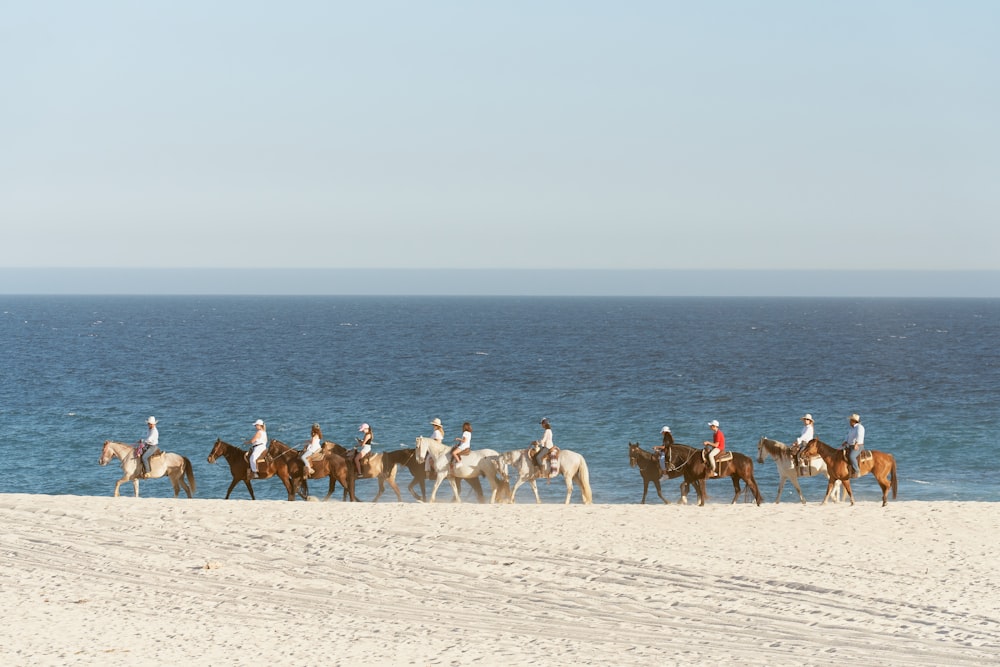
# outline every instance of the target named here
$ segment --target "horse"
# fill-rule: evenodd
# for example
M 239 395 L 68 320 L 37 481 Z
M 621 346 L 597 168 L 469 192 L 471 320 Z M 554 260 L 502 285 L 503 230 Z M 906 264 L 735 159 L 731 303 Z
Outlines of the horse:
M 836 480 L 842 482 L 853 507 L 854 498 L 850 480 L 850 468 L 843 449 L 833 447 L 817 439 L 809 440 L 801 455 L 809 456 L 818 455 L 824 460 L 830 475 L 827 487 L 827 492 L 822 504 L 825 504 L 831 495 Z M 862 450 L 872 455 L 859 460 L 858 478 L 871 472 L 880 486 L 882 493 L 882 507 L 887 506 L 887 492 L 891 487 L 893 500 L 897 498 L 898 480 L 896 461 L 893 455 L 875 450 Z
M 379 452 L 370 454 L 361 464 L 362 475 L 357 475 L 352 451 L 347 449 L 341 445 L 330 441 L 324 441 L 323 446 L 323 451 L 329 451 L 343 457 L 352 469 L 353 479 L 378 479 L 379 489 L 372 502 L 376 502 L 384 492 L 384 485 L 386 480 L 397 496 L 397 501 L 402 502 L 402 498 L 393 473 L 397 463 L 405 459 L 407 455 L 394 452 Z M 345 486 L 345 495 L 347 490 Z
M 757 463 L 763 464 L 766 456 L 770 456 L 775 462 L 780 479 L 775 504 L 779 503 L 786 480 L 791 482 L 799 496 L 801 502 L 805 505 L 806 501 L 798 484 L 799 471 L 790 447 L 784 443 L 762 436 L 758 443 L 758 452 Z M 822 474 L 829 480 L 826 464 L 820 456 L 806 457 L 800 455 L 800 460 L 806 463 L 809 470 L 808 476 Z M 835 485 L 833 497 L 834 502 L 840 502 L 841 484 L 838 480 Z
M 491 449 L 472 450 L 462 457 L 459 464 L 453 468 L 450 465 L 450 458 L 451 447 L 431 438 L 419 436 L 416 439 L 416 461 L 422 465 L 429 456 L 436 475 L 429 502 L 435 502 L 438 488 L 446 478 L 451 484 L 453 492 L 453 502 L 461 502 L 460 491 L 457 483 L 458 479 L 472 480 L 482 476 L 487 479 L 491 489 L 490 502 L 495 504 L 500 483 L 508 479 L 506 469 L 499 460 L 499 453 Z
M 644 486 L 641 504 L 645 504 L 649 485 L 652 482 L 658 495 L 664 503 L 670 503 L 662 494 L 660 481 L 661 475 L 670 478 L 675 478 L 681 475 L 680 469 L 671 469 L 666 472 L 661 468 L 658 454 L 642 449 L 638 443 L 629 442 L 629 467 L 638 467 L 643 480 Z M 682 498 L 686 493 L 686 489 L 682 488 Z
M 340 482 L 345 491 L 345 495 L 349 494 L 351 501 L 357 501 L 354 491 L 354 470 L 352 465 L 342 456 L 331 450 L 323 450 L 318 455 L 310 456 L 310 466 L 314 471 L 307 475 L 303 467 L 301 477 L 293 478 L 293 485 L 297 487 L 301 482 L 308 498 L 308 479 L 319 479 L 325 477 L 329 477 L 329 489 L 323 500 L 328 500 L 335 490 L 336 482 Z M 270 451 L 277 456 L 283 456 L 288 452 L 292 452 L 301 459 L 301 450 L 297 450 L 276 439 L 271 439 L 270 444 Z
M 707 496 L 705 485 L 711 471 L 703 457 L 703 449 L 675 443 L 667 446 L 665 455 L 670 467 L 678 470 L 685 480 L 682 486 L 682 503 L 686 503 L 687 485 L 694 485 L 698 498 L 698 505 L 703 506 Z M 758 507 L 763 501 L 753 474 L 753 462 L 751 458 L 738 452 L 731 451 L 732 456 L 730 460 L 717 462 L 719 472 L 717 478 L 730 477 L 734 488 L 734 495 L 732 503 L 736 502 L 741 492 L 741 481 L 752 492 Z
M 190 460 L 181 455 L 160 450 L 149 458 L 150 478 L 169 477 L 176 499 L 182 486 L 189 499 L 195 492 L 195 478 Z M 120 458 L 123 477 L 116 482 L 113 497 L 119 497 L 120 485 L 130 480 L 133 484 L 135 497 L 139 497 L 139 479 L 143 478 L 142 467 L 136 457 L 134 445 L 108 440 L 104 442 L 99 462 L 103 467 L 115 457 Z M 187 481 L 183 478 L 187 475 Z
M 583 456 L 576 452 L 566 449 L 559 449 L 558 460 L 559 474 L 563 475 L 566 488 L 565 504 L 570 504 L 575 479 L 580 486 L 582 503 L 587 504 L 592 504 L 592 492 L 589 481 L 589 469 Z M 530 450 L 526 448 L 502 453 L 499 460 L 506 465 L 510 465 L 518 471 L 518 479 L 511 491 L 511 502 L 515 501 L 517 489 L 524 483 L 530 484 L 536 499 L 536 504 L 541 502 L 535 481 L 544 474 L 532 460 Z
M 243 481 L 249 492 L 251 499 L 255 498 L 249 475 L 250 471 L 247 455 L 247 451 L 223 441 L 219 438 L 215 443 L 207 459 L 210 464 L 215 462 L 221 456 L 229 463 L 232 480 L 224 499 L 229 499 L 231 493 L 238 482 Z M 275 476 L 280 478 L 288 493 L 288 500 L 293 501 L 297 490 L 306 498 L 305 491 L 293 485 L 289 469 L 299 469 L 298 477 L 301 477 L 302 461 L 298 460 L 297 467 L 294 461 L 286 461 L 284 457 L 273 458 L 268 452 L 258 467 L 258 479 L 265 479 Z

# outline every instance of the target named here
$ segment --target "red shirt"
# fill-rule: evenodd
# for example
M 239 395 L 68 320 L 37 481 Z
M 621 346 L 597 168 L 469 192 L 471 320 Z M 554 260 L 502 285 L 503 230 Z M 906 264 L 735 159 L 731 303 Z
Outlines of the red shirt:
M 716 447 L 721 451 L 725 449 L 725 437 L 721 429 L 715 431 L 713 438 L 713 441 Z

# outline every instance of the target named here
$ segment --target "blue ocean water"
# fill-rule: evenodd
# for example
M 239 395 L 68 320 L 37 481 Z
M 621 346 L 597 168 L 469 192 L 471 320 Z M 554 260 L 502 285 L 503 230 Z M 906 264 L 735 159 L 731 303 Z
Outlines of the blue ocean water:
M 869 448 L 893 452 L 899 465 L 900 500 L 1000 500 L 993 445 L 1000 423 L 996 392 L 1000 382 L 1000 300 L 411 297 L 131 297 L 1 296 L 0 449 L 6 462 L 0 492 L 109 495 L 120 472 L 117 461 L 102 468 L 97 462 L 104 439 L 137 440 L 149 415 L 158 417 L 162 448 L 191 458 L 201 498 L 222 498 L 231 478 L 224 463 L 209 465 L 205 460 L 216 437 L 238 444 L 251 436 L 253 419 L 265 419 L 270 437 L 297 444 L 307 440 L 311 423 L 320 422 L 327 439 L 351 444 L 362 421 L 372 424 L 379 450 L 412 445 L 416 435 L 430 435 L 429 420 L 442 418 L 448 440 L 459 434 L 462 421 L 474 424 L 473 446 L 504 450 L 522 447 L 540 435 L 539 419 L 549 417 L 557 444 L 581 452 L 588 460 L 596 503 L 634 503 L 642 496 L 638 472 L 628 467 L 627 442 L 656 445 L 661 426 L 669 423 L 678 442 L 695 444 L 711 436 L 706 422 L 718 418 L 731 448 L 754 456 L 760 435 L 788 441 L 798 435 L 802 413 L 814 414 L 818 438 L 833 444 L 843 440 L 852 411 L 862 414 Z M 773 501 L 778 481 L 774 463 L 757 464 L 757 477 L 767 502 Z M 868 476 L 854 483 L 859 500 L 879 499 L 877 483 Z M 259 498 L 284 499 L 280 481 L 255 482 Z M 142 496 L 171 496 L 168 481 L 141 482 Z M 563 499 L 562 479 L 539 487 L 546 503 Z M 726 481 L 710 484 L 711 502 L 729 502 L 731 487 Z M 811 478 L 802 482 L 808 499 L 821 500 L 826 482 Z M 370 500 L 376 483 L 362 480 L 358 494 Z M 518 500 L 528 503 L 531 491 L 522 489 Z M 678 495 L 671 481 L 667 497 Z

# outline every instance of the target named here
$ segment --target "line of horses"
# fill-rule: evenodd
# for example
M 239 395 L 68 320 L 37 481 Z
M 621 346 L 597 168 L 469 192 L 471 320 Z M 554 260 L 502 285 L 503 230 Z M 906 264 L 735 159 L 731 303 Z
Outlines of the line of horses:
M 461 502 L 460 483 L 469 483 L 481 503 L 487 501 L 480 479 L 488 481 L 490 502 L 514 502 L 518 488 L 527 482 L 541 503 L 535 480 L 547 476 L 531 459 L 528 448 L 500 453 L 490 449 L 472 450 L 456 465 L 451 465 L 451 447 L 430 438 L 417 437 L 414 447 L 375 453 L 366 458 L 358 476 L 349 450 L 334 442 L 324 442 L 321 451 L 311 457 L 308 474 L 299 450 L 273 438 L 263 459 L 259 460 L 257 479 L 279 478 L 291 502 L 298 496 L 309 500 L 308 481 L 327 478 L 328 486 L 324 501 L 330 498 L 340 482 L 344 500 L 356 501 L 355 480 L 374 477 L 378 482 L 377 502 L 388 484 L 401 502 L 403 498 L 395 478 L 400 466 L 409 469 L 412 479 L 407 490 L 420 502 L 435 502 L 438 489 L 447 480 L 452 487 L 454 501 Z M 629 466 L 638 468 L 644 484 L 641 503 L 645 503 L 650 482 L 663 503 L 670 503 L 662 494 L 661 478 L 682 478 L 680 502 L 687 503 L 688 490 L 694 486 L 700 506 L 706 504 L 708 479 L 731 479 L 734 504 L 742 494 L 751 494 L 758 507 L 763 499 L 755 479 L 752 458 L 737 451 L 718 463 L 717 475 L 712 476 L 701 449 L 677 443 L 664 446 L 662 464 L 659 454 L 628 442 Z M 775 462 L 780 478 L 776 503 L 780 502 L 786 480 L 792 482 L 801 502 L 805 502 L 797 477 L 823 474 L 829 479 L 823 505 L 832 497 L 839 502 L 842 487 L 854 505 L 849 466 L 843 451 L 813 439 L 796 456 L 786 444 L 762 436 L 758 444 L 758 464 L 770 456 Z M 160 451 L 151 458 L 148 478 L 169 477 L 176 498 L 183 489 L 190 499 L 196 490 L 191 460 L 177 454 Z M 581 500 L 586 504 L 593 503 L 588 466 L 582 454 L 562 448 L 557 455 L 557 474 L 563 476 L 566 489 L 565 504 L 570 504 L 575 484 L 580 486 Z M 219 439 L 214 444 L 207 459 L 210 464 L 222 459 L 228 463 L 232 479 L 224 498 L 228 499 L 240 481 L 255 500 L 247 451 Z M 885 507 L 889 490 L 896 499 L 898 486 L 895 458 L 891 454 L 866 449 L 859 463 L 859 477 L 872 472 L 882 491 L 882 503 Z M 132 481 L 135 497 L 139 497 L 138 482 L 143 476 L 133 445 L 109 440 L 104 443 L 99 463 L 104 466 L 114 458 L 120 459 L 123 475 L 115 484 L 114 497 L 118 497 L 121 484 Z M 514 468 L 518 478 L 511 489 L 508 467 Z M 429 496 L 426 487 L 428 481 L 434 482 Z
M 430 438 L 417 437 L 415 447 L 374 453 L 364 459 L 359 476 L 351 458 L 353 453 L 337 443 L 324 442 L 320 451 L 309 459 L 311 472 L 307 473 L 301 452 L 276 439 L 271 439 L 265 456 L 258 461 L 257 475 L 251 478 L 248 451 L 217 438 L 207 458 L 212 465 L 222 458 L 228 463 L 232 479 L 224 498 L 229 499 L 236 486 L 243 482 L 251 498 L 255 500 L 252 479 L 278 478 L 285 487 L 289 502 L 298 497 L 309 499 L 309 480 L 328 479 L 328 488 L 323 500 L 329 499 L 340 482 L 344 500 L 358 501 L 354 486 L 357 479 L 372 478 L 378 480 L 378 491 L 373 502 L 382 497 L 387 483 L 401 502 L 402 496 L 395 476 L 400 466 L 408 469 L 412 478 L 408 488 L 415 500 L 434 503 L 439 486 L 446 480 L 451 484 L 454 501 L 461 502 L 460 484 L 464 481 L 473 489 L 480 503 L 487 500 L 480 480 L 485 479 L 490 487 L 489 502 L 513 502 L 519 487 L 526 483 L 531 486 L 537 502 L 541 502 L 535 480 L 544 474 L 532 462 L 527 450 L 515 450 L 501 453 L 491 449 L 471 450 L 456 467 L 450 464 L 451 447 Z M 190 461 L 186 457 L 161 451 L 150 458 L 149 478 L 169 477 L 173 485 L 175 498 L 182 487 L 191 498 L 196 487 Z M 566 488 L 565 504 L 569 504 L 576 484 L 585 505 L 593 502 L 588 469 L 584 456 L 563 448 L 558 455 L 558 474 L 563 476 Z M 138 481 L 144 478 L 133 445 L 109 440 L 104 443 L 99 463 L 104 466 L 114 458 L 120 459 L 123 477 L 115 483 L 114 496 L 118 497 L 121 484 L 132 481 L 135 497 L 139 497 Z M 518 473 L 517 480 L 511 489 L 508 467 L 513 467 Z M 434 482 L 428 497 L 426 483 Z M 184 482 L 185 473 L 190 483 Z
M 841 487 L 854 505 L 850 469 L 844 450 L 833 447 L 817 439 L 810 440 L 797 454 L 788 445 L 762 436 L 758 442 L 757 462 L 762 464 L 769 457 L 774 459 L 780 479 L 775 503 L 779 503 L 786 481 L 791 481 L 802 503 L 806 503 L 797 477 L 821 474 L 827 478 L 827 488 L 822 505 L 832 498 L 839 503 Z M 629 461 L 631 467 L 637 467 L 643 479 L 643 491 L 641 503 L 645 503 L 650 482 L 654 485 L 657 495 L 666 503 L 670 503 L 662 494 L 660 478 L 682 478 L 680 502 L 686 504 L 689 487 L 696 488 L 699 505 L 703 505 L 707 496 L 706 481 L 712 478 L 702 449 L 674 443 L 664 446 L 662 463 L 659 454 L 642 449 L 639 444 L 629 442 Z M 895 458 L 890 454 L 875 450 L 864 450 L 859 461 L 858 478 L 872 472 L 882 492 L 882 505 L 886 506 L 888 493 L 891 488 L 893 500 L 897 497 L 898 479 Z M 733 504 L 742 493 L 752 493 L 757 505 L 761 504 L 762 498 L 753 473 L 753 460 L 746 455 L 738 452 L 731 452 L 732 458 L 718 463 L 717 479 L 730 478 L 734 489 Z

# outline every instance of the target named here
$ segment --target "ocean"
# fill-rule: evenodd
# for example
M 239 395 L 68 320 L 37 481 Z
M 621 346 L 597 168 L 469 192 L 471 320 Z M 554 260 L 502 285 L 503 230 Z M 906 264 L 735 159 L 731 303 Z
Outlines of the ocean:
M 627 443 L 658 444 L 662 425 L 670 425 L 678 443 L 696 444 L 711 437 L 707 421 L 719 419 L 729 448 L 756 457 L 756 443 L 762 435 L 788 442 L 798 435 L 804 412 L 815 416 L 817 437 L 833 445 L 843 441 L 852 411 L 861 414 L 868 448 L 893 453 L 899 466 L 899 501 L 944 500 L 1000 501 L 999 466 L 991 448 L 1000 425 L 997 390 L 1000 385 L 1000 299 L 677 298 L 570 297 L 0 296 L 0 447 L 5 463 L 0 493 L 110 495 L 120 472 L 118 462 L 98 466 L 103 440 L 136 441 L 151 414 L 159 420 L 160 447 L 192 459 L 199 498 L 222 498 L 231 478 L 224 461 L 210 466 L 205 459 L 217 437 L 237 445 L 252 436 L 254 419 L 264 419 L 269 435 L 294 445 L 308 440 L 311 423 L 319 422 L 327 440 L 352 444 L 360 422 L 372 424 L 377 451 L 412 445 L 417 435 L 430 435 L 430 419 L 442 419 L 449 442 L 468 420 L 473 426 L 473 448 L 516 449 L 541 436 L 540 418 L 549 418 L 557 444 L 587 457 L 595 503 L 637 503 L 642 493 L 641 477 L 628 464 Z M 778 479 L 773 461 L 755 465 L 765 503 L 774 501 Z M 857 500 L 878 502 L 879 486 L 870 475 L 854 482 Z M 255 481 L 258 499 L 280 500 L 286 496 L 279 480 Z M 168 480 L 141 481 L 142 497 L 171 497 Z M 538 485 L 544 502 L 561 502 L 565 491 L 561 479 Z M 709 483 L 710 503 L 729 503 L 732 486 L 727 480 Z M 825 479 L 801 480 L 808 501 L 822 500 Z M 377 483 L 364 479 L 357 484 L 361 499 L 372 499 Z M 665 496 L 678 497 L 676 481 L 666 482 Z M 787 484 L 782 502 L 798 500 Z M 521 489 L 518 501 L 530 502 L 530 489 Z M 438 501 L 451 499 L 445 486 Z M 248 497 L 241 485 L 233 497 Z

